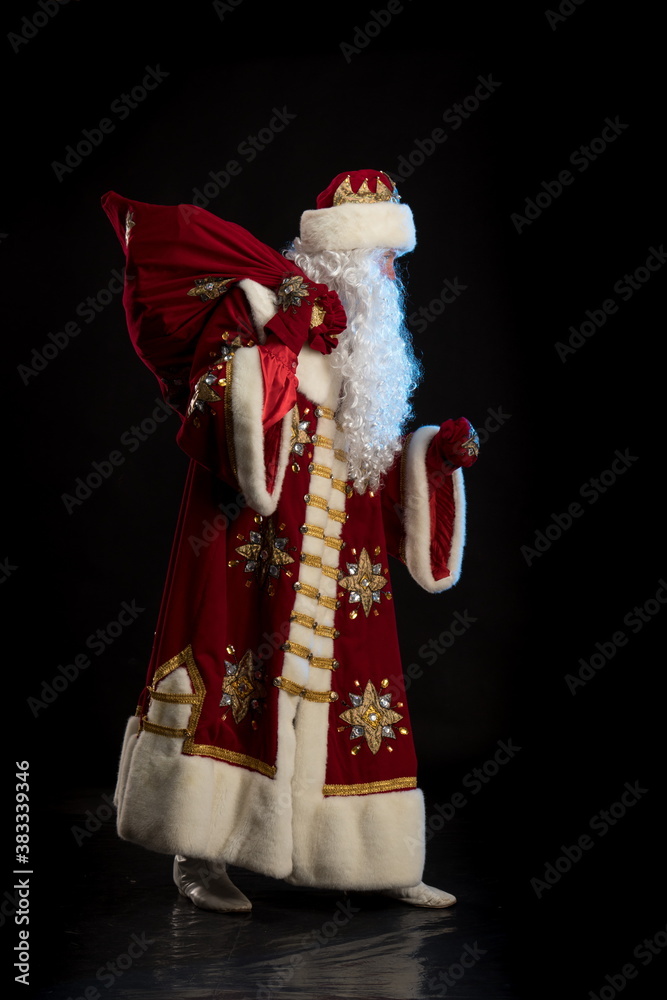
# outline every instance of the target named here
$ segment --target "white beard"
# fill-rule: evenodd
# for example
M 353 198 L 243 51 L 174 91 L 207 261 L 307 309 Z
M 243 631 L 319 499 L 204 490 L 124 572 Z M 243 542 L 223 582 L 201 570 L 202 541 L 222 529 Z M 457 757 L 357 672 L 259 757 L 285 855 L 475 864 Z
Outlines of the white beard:
M 330 355 L 333 368 L 342 375 L 342 391 L 336 418 L 345 431 L 350 476 L 358 493 L 378 489 L 381 475 L 390 468 L 400 447 L 406 423 L 412 413 L 410 399 L 421 375 L 404 321 L 401 284 L 381 274 L 380 259 L 385 250 L 327 251 L 309 256 L 300 252 L 298 239 L 293 246 L 286 254 L 312 279 L 325 284 L 339 294 L 348 319 L 348 328 L 338 337 L 338 345 Z

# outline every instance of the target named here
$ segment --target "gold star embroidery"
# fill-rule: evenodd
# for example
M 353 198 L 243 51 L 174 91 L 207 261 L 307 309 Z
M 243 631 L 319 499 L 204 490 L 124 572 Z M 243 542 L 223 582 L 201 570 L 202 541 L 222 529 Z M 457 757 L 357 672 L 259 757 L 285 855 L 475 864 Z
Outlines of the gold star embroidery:
M 387 583 L 387 579 L 380 574 L 381 568 L 381 563 L 372 564 L 367 550 L 363 548 L 360 555 L 358 563 L 347 563 L 349 575 L 339 580 L 339 585 L 349 592 L 349 603 L 361 603 L 367 618 L 374 603 L 380 603 L 380 593 Z
M 250 542 L 236 548 L 236 552 L 246 558 L 245 573 L 255 573 L 260 587 L 264 585 L 268 575 L 277 579 L 280 575 L 281 567 L 295 561 L 286 551 L 288 538 L 275 538 L 275 527 L 271 517 L 262 522 L 261 531 L 253 531 L 249 532 Z
M 308 286 L 301 275 L 292 275 L 284 278 L 279 287 L 277 293 L 278 300 L 284 312 L 291 306 L 294 312 L 296 307 L 300 307 L 302 299 L 307 297 L 309 293 Z
M 311 443 L 311 437 L 307 432 L 310 426 L 309 420 L 299 420 L 299 413 L 298 406 L 295 405 L 292 411 L 292 419 L 291 432 L 290 451 L 299 455 L 303 455 L 305 445 Z
M 228 286 L 236 279 L 232 278 L 216 278 L 208 276 L 203 278 L 195 279 L 195 286 L 186 292 L 190 296 L 198 296 L 204 302 L 211 301 L 219 297 L 228 291 Z
M 250 649 L 244 655 L 239 663 L 225 661 L 226 674 L 223 683 L 223 692 L 220 706 L 231 706 L 235 723 L 240 723 L 246 715 L 251 704 L 255 708 L 260 709 L 258 699 L 266 697 L 266 690 L 263 683 L 263 672 L 255 666 L 255 657 Z
M 476 431 L 472 428 L 472 434 L 466 441 L 462 443 L 461 448 L 466 451 L 469 456 L 477 456 L 479 452 L 479 438 Z
M 392 726 L 404 717 L 390 708 L 391 695 L 387 693 L 379 694 L 370 679 L 362 696 L 350 693 L 349 697 L 353 707 L 341 713 L 339 717 L 351 726 L 350 736 L 352 740 L 364 737 L 369 748 L 374 755 L 381 748 L 382 738 L 395 739 L 396 735 Z
M 128 211 L 126 215 L 125 228 L 125 235 L 126 247 L 129 243 L 130 236 L 131 234 L 131 230 L 136 224 L 134 220 L 134 211 Z
M 188 417 L 191 416 L 195 409 L 203 411 L 205 402 L 221 402 L 221 396 L 211 387 L 220 381 L 219 374 L 215 374 L 211 372 L 207 372 L 206 374 L 200 377 L 189 405 L 187 413 Z

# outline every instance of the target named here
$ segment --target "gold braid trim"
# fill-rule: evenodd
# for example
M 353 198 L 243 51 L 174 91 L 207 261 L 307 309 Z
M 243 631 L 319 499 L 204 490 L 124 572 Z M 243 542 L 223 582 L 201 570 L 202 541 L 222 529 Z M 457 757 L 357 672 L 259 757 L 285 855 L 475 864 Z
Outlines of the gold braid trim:
M 416 788 L 418 779 L 405 777 L 355 784 L 324 784 L 323 789 L 323 796 L 346 795 L 361 795 Z
M 276 773 L 276 767 L 255 758 L 233 751 L 213 746 L 192 744 L 191 740 L 184 743 L 184 752 L 195 755 L 210 756 L 231 763 L 247 767 L 273 779 Z
M 332 409 L 324 406 L 318 405 L 315 409 L 315 414 L 319 417 L 323 417 L 327 419 L 333 420 L 336 412 Z
M 347 452 L 342 449 L 334 449 L 334 457 L 338 460 L 343 462 L 347 462 L 348 456 Z
M 224 404 L 225 420 L 227 443 L 231 466 L 234 474 L 238 479 L 235 451 L 233 422 L 232 409 L 232 392 L 233 360 L 233 354 L 230 355 L 226 363 L 226 383 L 224 399 Z
M 338 581 L 342 575 L 342 572 L 337 568 L 324 565 L 320 563 L 322 574 L 334 580 Z
M 329 508 L 328 512 L 331 519 L 344 525 L 348 519 L 349 515 L 346 514 L 345 511 Z
M 316 600 L 320 600 L 320 592 L 313 586 L 298 582 L 294 584 L 294 588 L 298 593 L 302 594 L 306 597 Z
M 197 704 L 200 698 L 195 694 L 184 694 L 164 692 L 159 692 L 152 687 L 148 687 L 151 699 L 164 702 L 182 704 Z
M 345 546 L 345 542 L 340 539 L 330 536 L 324 536 L 325 545 L 331 548 L 337 549 L 338 551 L 342 550 Z M 324 566 L 323 569 L 324 572 Z
M 346 481 L 334 478 L 332 481 L 332 488 L 343 493 L 347 496 L 347 485 Z
M 292 612 L 290 615 L 290 621 L 295 622 L 307 628 L 316 629 L 317 623 L 314 618 L 299 612 Z
M 324 571 L 324 567 L 322 567 L 321 557 L 302 552 L 300 556 L 300 561 L 303 563 L 312 567 L 319 568 Z
M 332 471 L 329 467 L 316 463 L 310 463 L 308 467 L 309 473 L 331 480 L 333 478 Z
M 315 434 L 312 438 L 312 443 L 313 445 L 330 449 L 333 449 L 333 439 L 323 436 L 324 435 Z
M 332 626 L 320 625 L 316 623 L 312 626 L 316 635 L 334 639 L 339 637 L 340 632 Z
M 318 539 L 324 539 L 324 529 L 319 526 L 307 524 L 303 524 L 299 530 L 304 535 L 314 537 Z
M 327 608 L 336 611 L 340 606 L 340 601 L 333 597 L 318 595 L 317 600 L 318 604 L 322 605 Z
M 313 655 L 311 650 L 307 647 L 297 643 L 288 641 L 283 644 L 281 648 L 285 651 L 293 653 L 295 655 L 305 659 L 311 660 Z
M 310 661 L 312 666 L 322 669 L 335 670 L 339 668 L 339 661 L 332 658 L 316 657 L 311 654 Z
M 158 725 L 145 720 L 141 727 L 143 731 L 148 732 L 167 737 L 181 738 L 190 737 L 192 734 L 190 730 L 186 729 L 179 729 Z
M 313 507 L 327 511 L 328 509 L 328 504 L 326 499 L 317 495 L 311 494 L 306 494 L 304 497 L 306 504 Z
M 332 691 L 322 692 L 318 692 L 307 689 L 282 676 L 274 679 L 274 685 L 289 694 L 296 695 L 303 698 L 308 701 L 329 703 L 338 700 L 338 694 Z
M 339 663 L 336 659 L 314 656 L 311 650 L 300 644 L 288 641 L 281 646 L 284 651 L 292 653 L 295 655 L 308 660 L 314 668 L 333 670 L 338 669 Z

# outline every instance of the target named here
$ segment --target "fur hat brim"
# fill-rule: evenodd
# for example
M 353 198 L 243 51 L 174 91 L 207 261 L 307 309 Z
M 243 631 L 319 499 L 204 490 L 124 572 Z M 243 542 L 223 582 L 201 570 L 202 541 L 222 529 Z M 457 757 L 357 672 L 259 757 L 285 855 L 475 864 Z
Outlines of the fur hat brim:
M 301 217 L 300 234 L 303 250 L 309 254 L 328 250 L 343 250 L 385 248 L 405 252 L 413 250 L 416 244 L 416 237 L 413 217 L 409 206 L 390 202 L 365 204 L 351 202 L 329 208 L 308 210 Z

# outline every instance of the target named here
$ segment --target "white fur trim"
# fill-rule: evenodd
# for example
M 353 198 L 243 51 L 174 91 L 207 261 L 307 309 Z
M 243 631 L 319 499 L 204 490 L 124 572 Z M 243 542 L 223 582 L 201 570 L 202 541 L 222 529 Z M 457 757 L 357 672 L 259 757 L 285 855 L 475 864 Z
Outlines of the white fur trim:
M 277 297 L 271 289 L 251 279 L 243 279 L 238 284 L 245 294 L 249 304 L 253 321 L 259 342 L 264 345 L 266 339 L 266 334 L 264 328 L 277 311 Z
M 238 482 L 249 506 L 266 517 L 274 512 L 278 503 L 289 456 L 292 414 L 288 412 L 283 418 L 279 465 L 273 492 L 269 493 L 266 487 L 266 466 L 262 420 L 264 397 L 262 371 L 257 347 L 238 348 L 234 356 L 232 368 L 231 403 L 235 453 Z
M 460 576 L 465 537 L 465 497 L 462 470 L 455 470 L 452 476 L 454 499 L 454 528 L 449 563 L 450 575 L 438 581 L 434 578 L 431 570 L 430 551 L 431 528 L 429 500 L 429 489 L 426 472 L 426 452 L 431 441 L 438 431 L 437 427 L 427 426 L 421 428 L 413 434 L 402 460 L 405 464 L 404 495 L 403 499 L 406 540 L 405 551 L 408 570 L 417 583 L 429 592 L 436 593 L 450 589 L 458 580 Z
M 326 405 L 335 411 L 337 407 L 340 382 L 340 376 L 334 374 L 328 357 L 306 345 L 302 349 L 298 358 L 297 376 L 299 384 L 299 390 L 310 400 L 316 404 Z
M 346 203 L 331 208 L 308 210 L 301 216 L 300 235 L 304 253 L 315 253 L 325 250 L 342 250 L 385 248 L 409 252 L 417 244 L 413 216 L 409 206 L 390 202 L 369 203 Z

